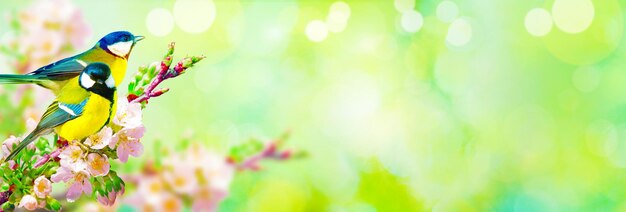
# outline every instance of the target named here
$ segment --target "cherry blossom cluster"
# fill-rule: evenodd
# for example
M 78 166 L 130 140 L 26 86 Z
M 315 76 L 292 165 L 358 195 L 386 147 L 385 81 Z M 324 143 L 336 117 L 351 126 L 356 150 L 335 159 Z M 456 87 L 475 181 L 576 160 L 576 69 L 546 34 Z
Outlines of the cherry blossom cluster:
M 49 210 L 60 210 L 61 206 L 59 202 L 50 196 L 52 183 L 67 183 L 68 188 L 65 196 L 68 202 L 74 202 L 84 194 L 93 197 L 101 204 L 107 206 L 113 205 L 118 197 L 125 193 L 125 184 L 121 177 L 111 168 L 110 160 L 118 160 L 123 163 L 127 162 L 130 156 L 139 157 L 143 152 L 143 145 L 141 141 L 145 131 L 142 120 L 142 110 L 146 105 L 148 99 L 164 94 L 154 90 L 162 81 L 177 77 L 194 64 L 200 61 L 204 57 L 185 57 L 170 69 L 174 45 L 170 44 L 165 60 L 158 62 L 162 65 L 150 72 L 145 71 L 145 65 L 140 68 L 139 75 L 153 74 L 143 83 L 138 85 L 148 87 L 140 92 L 129 89 L 129 95 L 117 100 L 117 112 L 108 126 L 104 126 L 99 132 L 86 138 L 82 141 L 66 141 L 62 138 L 56 138 L 54 144 L 43 138 L 30 145 L 15 158 L 0 165 L 0 210 L 11 210 L 17 207 L 32 210 L 39 208 L 45 208 Z M 4 157 L 24 138 L 12 136 L 3 142 L 1 149 Z M 30 126 L 36 126 L 35 121 L 29 121 Z M 129 101 L 129 99 L 142 100 L 144 101 Z
M 183 211 L 187 209 L 194 211 L 216 211 L 220 203 L 228 196 L 230 184 L 237 175 L 246 171 L 256 171 L 260 169 L 260 162 L 270 160 L 284 161 L 303 155 L 283 147 L 287 136 L 282 136 L 281 138 L 269 141 L 264 141 L 253 139 L 231 148 L 229 154 L 223 154 L 209 150 L 198 144 L 192 144 L 182 152 L 175 152 L 165 149 L 161 150 L 158 158 L 148 158 L 148 162 L 142 164 L 141 172 L 124 176 L 126 181 L 136 186 L 136 189 L 123 197 L 121 203 L 138 211 L 152 211 L 160 209 L 167 211 Z M 105 208 L 100 204 L 86 204 L 80 209 L 84 211 L 101 211 L 105 209 L 117 209 L 121 204 L 117 204 L 112 208 Z
M 68 0 L 38 0 L 33 2 L 30 6 L 10 16 L 8 21 L 11 29 L 2 34 L 0 40 L 0 51 L 6 56 L 5 60 L 15 68 L 18 73 L 27 73 L 60 58 L 57 57 L 73 52 L 84 45 L 91 32 L 91 30 L 78 7 L 77 7 Z

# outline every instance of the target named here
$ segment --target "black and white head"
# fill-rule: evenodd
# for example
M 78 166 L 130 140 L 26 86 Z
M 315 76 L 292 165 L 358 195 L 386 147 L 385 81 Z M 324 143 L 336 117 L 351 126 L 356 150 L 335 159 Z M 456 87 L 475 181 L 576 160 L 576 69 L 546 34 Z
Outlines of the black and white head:
M 116 89 L 115 84 L 114 78 L 112 76 L 109 66 L 103 63 L 98 62 L 90 64 L 84 69 L 79 77 L 79 85 L 83 88 L 89 91 L 99 95 L 109 100 L 113 101 L 113 96 Z
M 115 31 L 117 32 L 112 32 L 101 38 L 98 43 L 99 47 L 112 54 L 116 56 L 128 59 L 129 56 L 135 44 L 139 41 L 143 40 L 145 36 L 136 36 L 131 33 L 127 31 Z

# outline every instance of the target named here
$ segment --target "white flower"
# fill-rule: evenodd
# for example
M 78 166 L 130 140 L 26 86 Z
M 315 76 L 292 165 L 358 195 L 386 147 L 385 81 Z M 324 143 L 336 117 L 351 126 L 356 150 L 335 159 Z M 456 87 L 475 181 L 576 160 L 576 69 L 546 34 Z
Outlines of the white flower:
M 37 209 L 38 207 L 39 206 L 37 201 L 36 198 L 31 195 L 27 195 L 23 196 L 18 206 L 18 207 L 22 207 L 28 210 L 32 210 L 30 211 Z
M 118 106 L 116 114 L 113 120 L 113 124 L 114 123 L 125 128 L 136 128 L 142 125 L 142 112 L 140 103 L 129 103 L 126 98 L 119 98 L 118 102 Z
M 107 146 L 111 141 L 113 133 L 113 130 L 109 127 L 106 126 L 102 129 L 96 134 L 90 136 L 85 140 L 85 144 L 89 146 L 93 149 L 101 149 Z
M 86 154 L 80 147 L 76 146 L 68 146 L 63 150 L 59 156 L 61 166 L 66 167 L 73 171 L 80 171 L 85 169 L 87 165 L 84 159 L 86 155 Z
M 34 185 L 34 191 L 36 196 L 40 198 L 46 198 L 47 194 L 48 196 L 52 190 L 52 186 L 50 180 L 49 180 L 44 176 L 40 176 L 35 180 Z

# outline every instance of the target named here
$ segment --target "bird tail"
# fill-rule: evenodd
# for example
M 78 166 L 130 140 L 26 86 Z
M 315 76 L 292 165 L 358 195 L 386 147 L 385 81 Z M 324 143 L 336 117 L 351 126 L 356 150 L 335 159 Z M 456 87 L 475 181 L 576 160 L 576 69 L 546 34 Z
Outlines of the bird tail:
M 41 76 L 35 75 L 30 75 L 10 74 L 0 74 L 0 84 L 23 84 L 36 83 L 40 83 L 46 80 L 46 79 Z
M 39 135 L 44 131 L 37 129 L 36 129 L 32 132 L 18 144 L 18 146 L 12 150 L 10 154 L 2 161 L 2 163 L 12 160 L 15 156 L 25 148 L 37 138 L 39 137 Z

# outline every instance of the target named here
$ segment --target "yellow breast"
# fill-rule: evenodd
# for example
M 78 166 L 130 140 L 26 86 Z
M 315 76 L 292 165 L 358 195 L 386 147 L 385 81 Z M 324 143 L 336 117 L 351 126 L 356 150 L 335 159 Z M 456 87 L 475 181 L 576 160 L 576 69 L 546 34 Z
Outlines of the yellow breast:
M 98 132 L 111 118 L 114 113 L 114 108 L 112 108 L 112 102 L 96 94 L 92 94 L 84 107 L 83 112 L 79 117 L 65 123 L 55 129 L 58 135 L 67 140 L 81 140 Z
M 62 89 L 60 95 L 56 98 L 61 102 L 72 104 L 80 104 L 84 99 L 89 98 L 89 102 L 84 106 L 82 115 L 77 118 L 67 122 L 55 129 L 58 135 L 68 140 L 80 140 L 85 138 L 90 135 L 97 133 L 107 122 L 112 119 L 115 114 L 116 108 L 116 103 L 108 100 L 96 94 L 91 93 L 80 87 L 77 77 L 68 81 Z M 117 96 L 116 92 L 113 99 L 116 100 Z

